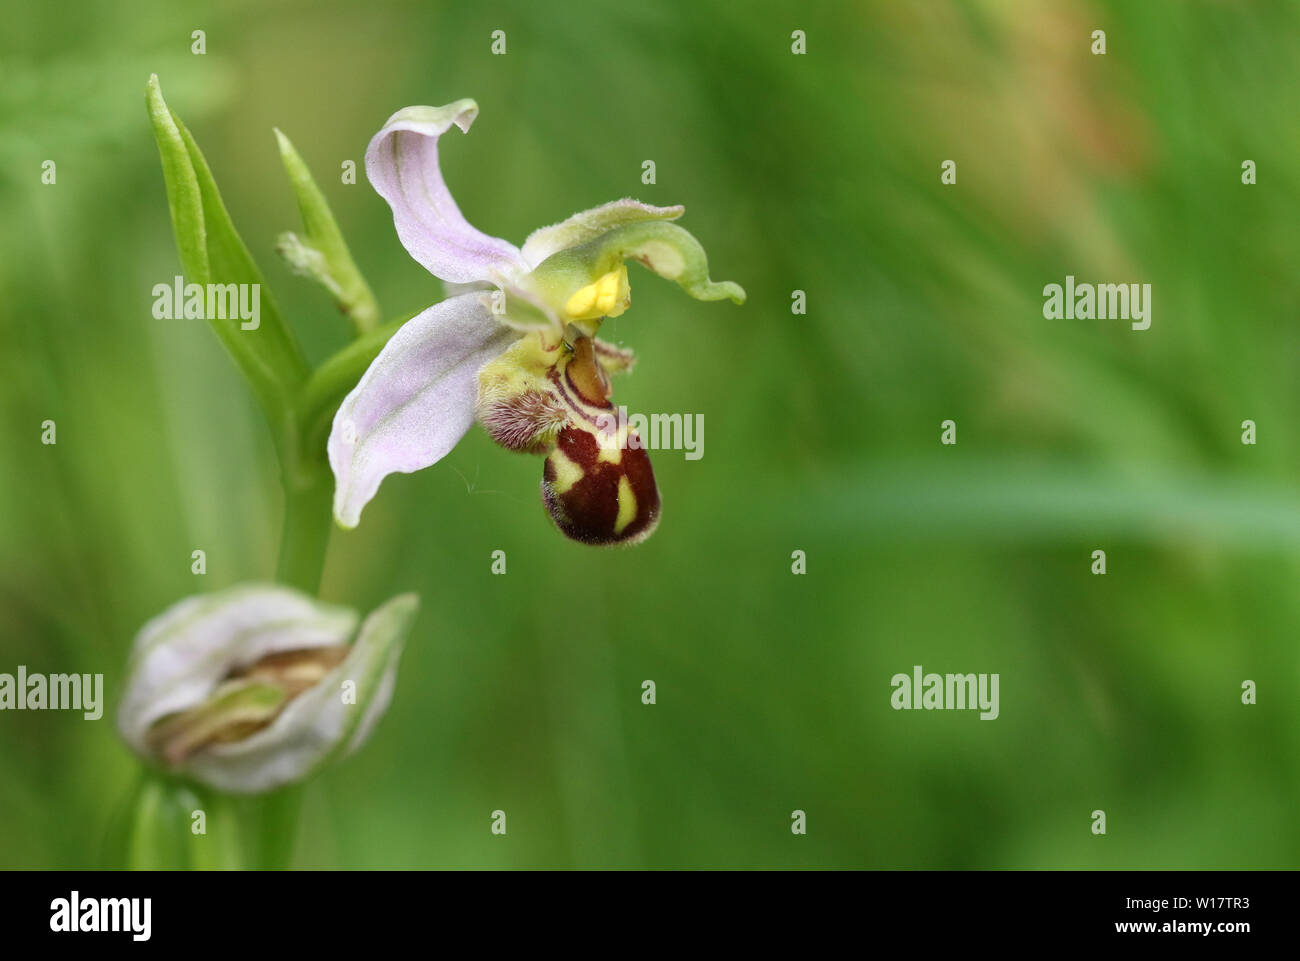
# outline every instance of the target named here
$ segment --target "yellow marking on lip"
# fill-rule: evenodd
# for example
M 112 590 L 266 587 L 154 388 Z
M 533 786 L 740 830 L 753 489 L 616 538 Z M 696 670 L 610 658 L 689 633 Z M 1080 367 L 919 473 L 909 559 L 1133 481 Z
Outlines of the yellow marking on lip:
M 581 467 L 558 448 L 549 454 L 549 459 L 555 470 L 555 478 L 551 483 L 552 491 L 558 495 L 563 495 L 573 488 L 583 477 L 584 473 Z
M 628 431 L 626 427 L 620 427 L 616 433 L 602 432 L 598 433 L 598 450 L 597 463 L 601 462 L 619 465 L 622 459 L 622 450 L 627 441 Z
M 627 476 L 622 476 L 619 481 L 618 490 L 618 513 L 614 527 L 614 535 L 621 535 L 637 516 L 637 501 Z

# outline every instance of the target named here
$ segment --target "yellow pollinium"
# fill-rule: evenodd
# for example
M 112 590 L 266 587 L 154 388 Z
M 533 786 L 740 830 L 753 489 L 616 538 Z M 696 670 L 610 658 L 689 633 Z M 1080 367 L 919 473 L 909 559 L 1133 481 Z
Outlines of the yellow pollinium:
M 617 317 L 626 310 L 630 302 L 630 288 L 626 266 L 621 264 L 618 269 L 607 273 L 593 283 L 580 289 L 570 296 L 564 307 L 566 316 L 573 320 L 590 320 L 605 317 Z

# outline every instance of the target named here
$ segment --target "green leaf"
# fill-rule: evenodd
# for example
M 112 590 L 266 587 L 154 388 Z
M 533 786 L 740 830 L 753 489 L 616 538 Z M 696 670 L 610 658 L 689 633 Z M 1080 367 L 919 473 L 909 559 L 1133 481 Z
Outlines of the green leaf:
M 277 248 L 296 272 L 309 276 L 323 284 L 334 297 L 340 309 L 351 319 L 358 335 L 374 329 L 380 319 L 379 307 L 369 286 L 357 267 L 327 202 L 305 163 L 286 136 L 277 128 L 276 135 L 283 164 L 294 189 L 306 234 L 305 240 L 291 233 L 282 235 Z
M 157 76 L 152 74 L 147 87 L 146 102 L 160 154 L 174 234 L 184 274 L 196 282 L 205 282 L 210 275 L 201 195 L 189 154 L 176 122 L 163 100 Z
M 293 451 L 296 423 L 293 413 L 297 389 L 310 372 L 298 342 L 282 320 L 258 268 L 235 229 L 211 173 L 193 137 L 163 99 L 157 76 L 153 75 L 147 84 L 146 103 L 160 152 L 177 247 L 187 282 L 201 284 L 256 284 L 259 295 L 258 327 L 244 330 L 239 317 L 208 320 L 254 392 L 270 424 L 278 447 L 283 451 Z

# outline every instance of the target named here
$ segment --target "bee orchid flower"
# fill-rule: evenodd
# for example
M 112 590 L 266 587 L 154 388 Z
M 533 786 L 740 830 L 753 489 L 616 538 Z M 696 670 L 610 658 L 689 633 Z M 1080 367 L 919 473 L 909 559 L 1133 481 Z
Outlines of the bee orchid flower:
M 334 514 L 341 526 L 354 527 L 386 475 L 429 468 L 451 450 L 477 419 L 501 447 L 545 456 L 541 497 L 552 519 L 564 535 L 589 544 L 629 544 L 645 539 L 658 523 L 660 500 L 649 458 L 635 432 L 620 424 L 621 435 L 609 438 L 607 424 L 614 423 L 609 375 L 632 367 L 632 353 L 596 338 L 603 318 L 622 315 L 631 302 L 626 262 L 630 259 L 679 284 L 694 299 L 744 301 L 744 290 L 734 283 L 710 281 L 704 249 L 687 231 L 673 223 L 685 208 L 651 206 L 628 198 L 608 203 L 532 233 L 520 247 L 481 232 L 466 222 L 443 181 L 438 160 L 439 137 L 454 125 L 467 133 L 478 112 L 476 102 L 466 99 L 442 107 L 412 106 L 395 113 L 370 142 L 366 156 L 367 176 L 391 207 L 398 238 L 412 257 L 456 292 L 408 321 L 394 334 L 338 409 L 327 445 L 335 483 Z
M 390 702 L 401 648 L 419 603 L 414 595 L 399 595 L 373 611 L 363 622 L 352 609 L 323 604 L 291 588 L 256 583 L 183 599 L 145 625 L 135 639 L 118 716 L 118 729 L 132 750 L 161 767 L 229 793 L 248 794 L 268 791 L 307 777 L 328 760 L 353 752 L 366 740 Z

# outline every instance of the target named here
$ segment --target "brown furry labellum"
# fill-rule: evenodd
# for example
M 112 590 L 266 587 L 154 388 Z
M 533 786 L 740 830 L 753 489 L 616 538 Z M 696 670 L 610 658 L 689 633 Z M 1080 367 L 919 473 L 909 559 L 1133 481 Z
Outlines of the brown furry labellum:
M 613 449 L 602 447 L 596 431 L 571 424 L 560 430 L 555 449 L 547 456 L 542 483 L 543 500 L 555 524 L 566 536 L 585 543 L 598 545 L 635 544 L 647 538 L 658 524 L 660 500 L 648 452 L 638 448 Z
M 546 454 L 541 491 L 544 505 L 559 530 L 574 540 L 593 545 L 631 545 L 648 538 L 658 524 L 660 500 L 649 457 L 638 435 L 615 417 L 607 369 L 624 369 L 631 365 L 631 355 L 584 336 L 576 336 L 571 343 L 548 348 L 535 341 L 508 352 L 501 365 L 489 364 L 480 375 L 479 418 L 495 441 L 511 450 Z

